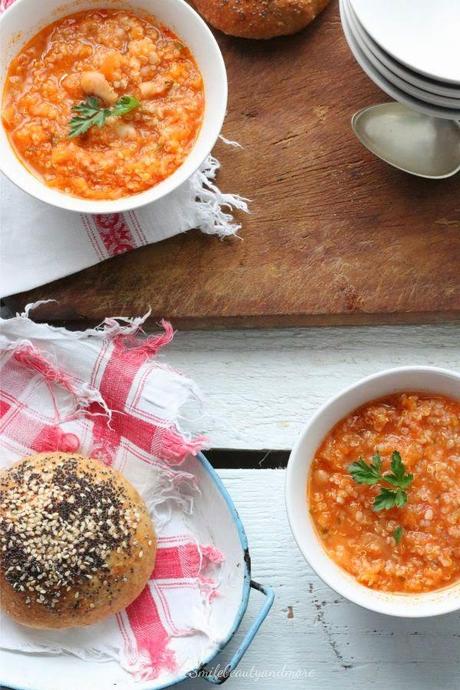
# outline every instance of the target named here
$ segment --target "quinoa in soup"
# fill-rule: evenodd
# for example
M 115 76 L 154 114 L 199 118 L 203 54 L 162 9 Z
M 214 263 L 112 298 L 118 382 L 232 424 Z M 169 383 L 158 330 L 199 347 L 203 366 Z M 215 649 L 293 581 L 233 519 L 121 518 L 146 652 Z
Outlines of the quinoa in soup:
M 3 123 L 13 148 L 27 168 L 49 186 L 78 197 L 96 200 L 117 199 L 147 190 L 172 174 L 185 160 L 198 136 L 204 112 L 204 92 L 202 76 L 190 51 L 173 32 L 148 15 L 138 15 L 130 11 L 106 9 L 80 12 L 59 20 L 40 31 L 10 63 L 3 95 Z M 95 125 L 84 131 L 70 127 L 71 118 L 88 119 L 92 112 Z M 131 104 L 128 108 L 119 106 L 123 101 Z
M 318 534 L 329 556 L 364 585 L 377 590 L 404 593 L 428 592 L 450 585 L 460 579 L 460 402 L 443 397 L 413 393 L 395 395 L 366 404 L 337 424 L 326 437 L 315 455 L 308 483 L 308 500 L 311 515 Z

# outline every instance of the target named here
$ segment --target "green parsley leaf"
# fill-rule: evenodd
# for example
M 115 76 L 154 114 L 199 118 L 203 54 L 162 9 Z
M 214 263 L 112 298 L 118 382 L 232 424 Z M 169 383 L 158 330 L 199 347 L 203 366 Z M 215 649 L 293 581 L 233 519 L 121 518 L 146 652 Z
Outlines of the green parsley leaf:
M 408 500 L 408 496 L 406 492 L 402 489 L 398 489 L 396 492 L 395 497 L 395 506 L 399 508 L 399 507 L 403 507 L 407 502 Z
M 393 536 L 397 545 L 401 542 L 401 540 L 404 535 L 405 531 L 403 527 L 399 526 L 393 531 Z
M 77 105 L 73 106 L 72 110 L 84 116 L 88 117 L 92 115 L 100 110 L 100 102 L 98 98 L 94 97 L 87 97 L 87 99 L 81 103 Z
M 119 99 L 115 105 L 109 108 L 103 107 L 99 99 L 95 97 L 91 96 L 86 98 L 83 102 L 77 105 L 73 106 L 72 110 L 77 114 L 70 121 L 70 127 L 69 138 L 73 138 L 86 133 L 92 126 L 102 127 L 109 116 L 123 116 L 139 106 L 140 102 L 135 98 L 131 96 L 124 96 Z
M 139 100 L 134 97 L 130 96 L 122 96 L 118 101 L 111 110 L 111 115 L 122 116 L 130 112 L 139 106 L 140 104 Z
M 72 110 L 78 114 L 72 118 L 70 122 L 70 138 L 78 136 L 87 132 L 91 127 L 96 126 L 100 127 L 104 124 L 105 120 L 108 115 L 108 109 L 101 107 L 99 99 L 95 97 L 87 97 L 87 99 L 78 105 L 73 106 Z
M 395 505 L 395 492 L 385 487 L 381 488 L 381 489 L 379 494 L 375 497 L 373 507 L 376 512 L 393 508 Z
M 392 473 L 385 475 L 384 480 L 400 488 L 405 489 L 409 487 L 413 480 L 413 475 L 406 473 L 406 469 L 399 452 L 394 451 L 391 460 L 391 465 Z
M 373 456 L 371 463 L 368 463 L 362 458 L 348 466 L 348 471 L 356 482 L 360 484 L 372 485 L 381 484 L 380 493 L 375 497 L 373 508 L 377 512 L 394 508 L 401 508 L 408 502 L 408 496 L 406 490 L 413 481 L 413 475 L 406 472 L 406 468 L 398 451 L 394 451 L 391 458 L 391 472 L 386 474 L 382 474 L 382 460 L 379 454 Z M 390 487 L 384 485 L 389 483 Z
M 361 484 L 374 485 L 378 483 L 382 479 L 381 468 L 382 461 L 380 456 L 378 454 L 373 456 L 371 464 L 366 463 L 364 459 L 360 458 L 357 462 L 352 463 L 348 468 L 348 471 L 356 482 Z
M 387 510 L 396 507 L 401 508 L 407 503 L 408 497 L 406 492 L 401 489 L 393 490 L 382 486 L 380 493 L 375 498 L 373 506 L 375 511 Z

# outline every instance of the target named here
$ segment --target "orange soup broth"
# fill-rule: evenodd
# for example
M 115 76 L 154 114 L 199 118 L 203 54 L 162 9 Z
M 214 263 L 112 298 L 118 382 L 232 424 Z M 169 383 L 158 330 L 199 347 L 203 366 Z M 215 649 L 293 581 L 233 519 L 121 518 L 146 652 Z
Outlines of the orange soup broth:
M 27 168 L 48 185 L 75 196 L 90 199 L 116 199 L 144 191 L 168 177 L 184 162 L 198 136 L 204 112 L 204 92 L 202 76 L 190 51 L 171 30 L 158 23 L 154 18 L 123 10 L 90 10 L 71 15 L 44 28 L 23 48 L 9 66 L 3 97 L 3 123 L 14 149 Z M 69 121 L 75 114 L 71 109 L 89 95 L 82 89 L 81 74 L 96 71 L 102 74 L 118 97 L 129 95 L 140 100 L 141 106 L 123 117 L 111 117 L 102 128 L 93 127 L 86 133 L 73 139 L 69 138 Z
M 365 586 L 386 592 L 415 593 L 432 591 L 452 584 L 460 579 L 460 401 L 414 393 L 395 395 L 366 404 L 337 424 L 327 436 L 318 450 L 313 461 L 307 490 L 311 517 L 325 549 L 332 559 Z M 408 501 L 403 507 L 375 512 L 372 504 L 381 487 L 357 484 L 348 471 L 349 466 L 361 457 L 368 463 L 377 452 L 382 456 L 382 472 L 390 470 L 391 454 L 399 450 L 408 473 L 413 473 L 413 482 L 407 491 Z M 404 530 L 399 545 L 393 534 L 399 526 Z

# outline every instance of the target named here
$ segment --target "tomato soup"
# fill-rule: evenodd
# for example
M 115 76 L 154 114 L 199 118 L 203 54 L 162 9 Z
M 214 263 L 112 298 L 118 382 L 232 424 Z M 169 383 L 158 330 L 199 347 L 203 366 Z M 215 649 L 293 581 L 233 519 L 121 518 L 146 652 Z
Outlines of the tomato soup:
M 460 402 L 441 397 L 413 393 L 396 395 L 370 403 L 355 411 L 335 426 L 325 439 L 315 455 L 308 484 L 308 494 L 311 516 L 325 549 L 332 559 L 364 585 L 382 591 L 406 593 L 427 592 L 447 586 L 460 579 Z M 399 454 L 406 470 L 405 504 L 386 509 L 376 508 L 376 499 L 384 486 L 394 496 L 391 461 L 396 450 Z M 360 457 L 369 467 L 378 453 L 381 462 L 378 472 L 383 479 L 375 484 L 358 483 L 352 471 Z
M 88 199 L 116 199 L 144 191 L 171 175 L 184 161 L 198 136 L 204 112 L 204 91 L 202 77 L 190 50 L 168 29 L 151 17 L 120 10 L 91 10 L 71 15 L 52 24 L 41 31 L 27 44 L 10 64 L 3 96 L 3 123 L 14 149 L 27 168 L 46 184 L 72 195 Z M 86 132 L 71 137 L 70 120 L 80 114 L 74 109 L 89 99 L 100 110 L 114 108 L 120 99 L 127 97 L 139 102 L 135 108 L 121 116 L 105 111 L 102 126 L 94 125 Z

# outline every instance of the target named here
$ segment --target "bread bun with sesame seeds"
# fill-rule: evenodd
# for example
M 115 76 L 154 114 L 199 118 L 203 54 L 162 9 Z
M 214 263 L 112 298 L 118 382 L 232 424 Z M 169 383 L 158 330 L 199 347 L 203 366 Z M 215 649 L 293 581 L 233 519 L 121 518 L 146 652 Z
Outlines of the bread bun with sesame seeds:
M 213 26 L 227 34 L 244 38 L 265 39 L 296 33 L 306 27 L 328 4 L 330 0 L 192 0 L 192 3 L 205 20 Z
M 43 453 L 25 458 L 0 474 L 0 608 L 17 622 L 33 628 L 64 628 L 93 624 L 125 608 L 140 594 L 151 575 L 156 558 L 156 536 L 146 506 L 135 488 L 117 471 L 102 465 L 99 461 L 72 454 L 56 453 Z

